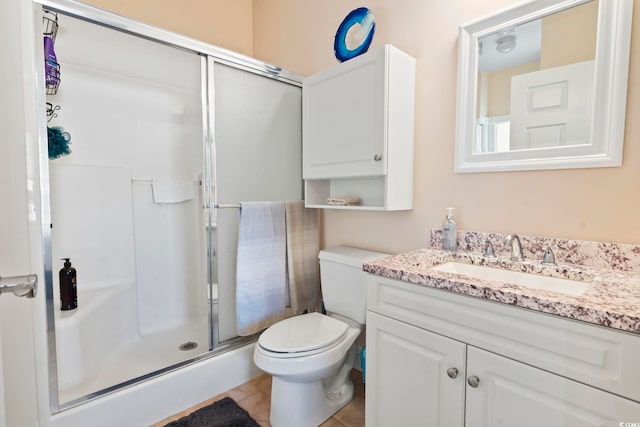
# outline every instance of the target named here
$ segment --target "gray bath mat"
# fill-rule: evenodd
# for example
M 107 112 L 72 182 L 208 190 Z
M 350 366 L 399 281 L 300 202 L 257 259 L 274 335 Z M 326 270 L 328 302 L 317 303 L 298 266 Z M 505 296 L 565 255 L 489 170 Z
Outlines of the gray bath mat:
M 200 409 L 176 421 L 169 423 L 164 427 L 260 427 L 258 423 L 243 409 L 231 398 L 226 397 L 206 407 Z

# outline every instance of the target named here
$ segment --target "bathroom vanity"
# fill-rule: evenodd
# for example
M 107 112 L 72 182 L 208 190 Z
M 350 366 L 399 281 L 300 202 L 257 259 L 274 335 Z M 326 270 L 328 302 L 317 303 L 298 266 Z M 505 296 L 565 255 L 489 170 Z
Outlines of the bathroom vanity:
M 507 255 L 489 259 L 476 252 L 460 251 L 454 254 L 436 249 L 425 249 L 365 264 L 367 287 L 367 361 L 366 426 L 402 425 L 407 426 L 532 426 L 615 425 L 640 422 L 640 276 L 636 271 L 606 270 L 561 263 L 557 266 L 541 266 L 538 259 L 529 259 L 522 263 L 511 262 Z M 521 286 L 432 269 L 450 261 L 500 270 L 516 270 L 540 277 L 571 278 L 589 285 L 571 295 L 571 290 L 548 290 Z

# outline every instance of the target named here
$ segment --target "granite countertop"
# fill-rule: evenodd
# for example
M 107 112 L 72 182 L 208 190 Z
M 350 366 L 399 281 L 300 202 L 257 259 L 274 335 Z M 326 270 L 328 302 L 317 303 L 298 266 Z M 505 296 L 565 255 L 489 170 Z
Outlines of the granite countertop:
M 510 261 L 508 256 L 500 255 L 495 258 L 485 258 L 479 253 L 461 250 L 454 253 L 438 249 L 426 248 L 365 263 L 363 267 L 364 271 L 381 276 L 507 304 L 630 332 L 640 334 L 640 272 L 601 268 L 558 262 L 558 266 L 543 266 L 540 261 L 534 259 L 517 262 Z M 494 281 L 473 279 L 467 276 L 433 270 L 432 267 L 451 261 L 472 264 L 587 282 L 591 286 L 581 295 L 577 296 L 546 290 L 535 289 Z

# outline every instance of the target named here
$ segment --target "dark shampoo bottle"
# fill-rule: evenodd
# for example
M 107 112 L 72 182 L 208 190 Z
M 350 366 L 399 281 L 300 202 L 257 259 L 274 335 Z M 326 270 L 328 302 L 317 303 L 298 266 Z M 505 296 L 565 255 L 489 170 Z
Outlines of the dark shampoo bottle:
M 64 267 L 60 270 L 59 275 L 60 294 L 61 302 L 61 310 L 65 311 L 68 310 L 72 310 L 77 308 L 77 280 L 76 269 L 71 266 L 70 258 L 61 258 L 65 260 Z

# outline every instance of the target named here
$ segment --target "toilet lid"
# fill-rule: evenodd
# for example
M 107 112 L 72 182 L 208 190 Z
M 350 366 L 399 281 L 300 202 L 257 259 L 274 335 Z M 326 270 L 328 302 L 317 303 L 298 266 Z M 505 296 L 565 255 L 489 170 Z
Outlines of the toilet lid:
M 268 328 L 260 337 L 258 342 L 261 347 L 269 351 L 283 353 L 292 353 L 305 352 L 315 350 L 329 346 L 341 340 L 346 333 L 348 328 L 347 324 L 339 320 L 317 313 L 311 313 L 286 319 L 275 324 Z

